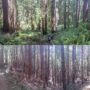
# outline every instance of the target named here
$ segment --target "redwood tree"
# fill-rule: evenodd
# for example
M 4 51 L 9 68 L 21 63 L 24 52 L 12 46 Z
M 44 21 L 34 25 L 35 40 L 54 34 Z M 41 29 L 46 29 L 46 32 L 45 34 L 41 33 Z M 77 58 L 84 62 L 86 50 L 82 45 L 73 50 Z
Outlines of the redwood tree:
M 2 0 L 2 2 L 3 6 L 2 4 L 3 10 L 3 31 L 7 33 L 10 32 L 11 33 L 15 31 L 16 29 L 16 16 L 17 18 L 16 13 L 16 0 Z

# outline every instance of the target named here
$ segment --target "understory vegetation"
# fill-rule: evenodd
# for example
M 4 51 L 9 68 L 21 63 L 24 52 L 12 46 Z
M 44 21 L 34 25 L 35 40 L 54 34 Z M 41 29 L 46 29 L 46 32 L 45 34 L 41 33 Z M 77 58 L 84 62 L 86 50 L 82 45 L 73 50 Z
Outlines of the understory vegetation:
M 33 31 L 28 28 L 29 29 L 25 30 L 18 31 L 12 34 L 6 33 L 8 34 L 6 34 L 2 32 L 0 34 L 0 44 L 2 45 L 6 44 L 6 45 L 10 44 L 12 45 L 16 44 L 17 45 L 21 44 L 21 45 L 25 44 L 23 45 L 30 44 L 58 44 L 56 45 L 61 44 L 68 44 L 66 45 L 71 44 L 85 44 L 89 45 L 90 43 L 90 29 L 89 31 L 90 25 L 87 23 L 80 23 L 80 25 L 76 28 L 70 27 L 69 29 L 65 30 L 62 28 L 64 27 L 58 26 L 57 30 L 54 34 L 50 33 L 46 35 L 44 35 L 39 31 Z M 49 35 L 53 35 L 54 37 L 52 41 L 50 42 L 48 41 L 48 37 Z M 50 32 L 49 30 L 48 32 Z

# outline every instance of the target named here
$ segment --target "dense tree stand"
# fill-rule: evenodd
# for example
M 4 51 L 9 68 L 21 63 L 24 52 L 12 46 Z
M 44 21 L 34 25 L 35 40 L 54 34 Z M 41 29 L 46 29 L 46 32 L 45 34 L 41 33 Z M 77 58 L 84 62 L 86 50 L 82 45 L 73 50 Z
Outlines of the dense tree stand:
M 1 73 L 0 71 L 0 82 L 6 82 L 5 85 L 13 88 L 22 88 L 22 90 L 25 88 L 28 90 L 86 90 L 83 88 L 88 88 L 90 89 L 89 85 L 90 85 L 90 46 L 78 46 L 72 45 L 68 46 L 60 45 L 34 45 L 29 45 L 17 46 L 13 45 L 15 46 L 6 46 L 0 47 L 0 69 L 6 68 L 7 69 L 3 72 L 5 73 L 4 75 L 2 71 Z M 22 87 L 18 87 L 18 85 L 20 86 Z M 12 90 L 11 88 L 10 90 Z M 15 89 L 17 90 L 19 89 Z M 11 84 L 12 83 L 14 84 Z M 11 86 L 12 85 L 14 86 Z

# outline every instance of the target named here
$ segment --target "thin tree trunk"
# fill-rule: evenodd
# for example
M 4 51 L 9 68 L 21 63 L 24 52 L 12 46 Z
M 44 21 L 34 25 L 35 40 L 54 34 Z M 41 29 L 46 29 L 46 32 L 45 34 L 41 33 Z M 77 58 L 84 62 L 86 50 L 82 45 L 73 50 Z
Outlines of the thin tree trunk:
M 63 90 L 66 90 L 66 73 L 65 64 L 64 51 L 64 46 L 62 44 L 61 49 L 61 58 L 62 70 L 62 80 L 63 86 Z

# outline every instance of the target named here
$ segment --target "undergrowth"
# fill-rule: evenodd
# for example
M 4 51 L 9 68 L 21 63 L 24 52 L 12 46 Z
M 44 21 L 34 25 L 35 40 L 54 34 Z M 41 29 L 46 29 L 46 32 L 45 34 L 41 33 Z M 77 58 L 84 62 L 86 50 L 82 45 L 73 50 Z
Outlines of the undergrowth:
M 77 45 L 81 44 L 85 44 L 89 45 L 90 43 L 90 24 L 88 23 L 80 23 L 78 27 L 77 28 L 71 27 L 69 29 L 65 30 L 62 28 L 58 28 L 57 32 L 56 32 L 53 41 L 52 39 L 52 44 L 58 44 L 56 45 L 61 44 L 67 44 L 65 45 L 72 44 L 77 44 Z M 48 41 L 48 35 L 42 35 L 40 31 L 39 30 L 37 31 L 33 31 L 29 29 L 25 30 L 21 30 L 12 34 L 13 35 L 8 34 L 4 34 L 0 32 L 0 44 L 3 45 L 9 45 L 7 44 L 12 45 L 21 45 L 19 44 L 23 45 L 30 44 L 28 45 L 33 44 L 49 44 Z M 50 31 L 49 33 L 51 34 Z
M 76 45 L 83 44 L 90 44 L 90 35 L 89 24 L 85 23 L 81 23 L 77 28 L 70 28 L 67 30 L 60 31 L 57 35 L 54 41 L 55 44 L 78 44 Z

